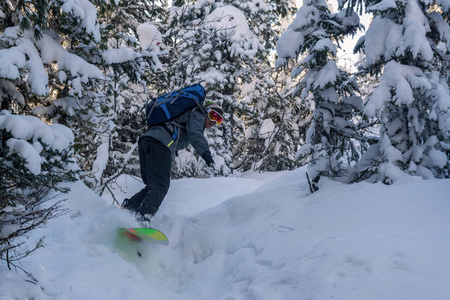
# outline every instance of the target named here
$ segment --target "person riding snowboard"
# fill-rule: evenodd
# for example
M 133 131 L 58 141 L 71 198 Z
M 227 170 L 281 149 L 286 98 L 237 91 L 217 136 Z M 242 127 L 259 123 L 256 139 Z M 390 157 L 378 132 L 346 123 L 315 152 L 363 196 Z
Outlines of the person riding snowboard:
M 140 221 L 150 221 L 150 218 L 155 215 L 167 193 L 170 185 L 170 179 L 172 159 L 176 152 L 187 147 L 191 144 L 199 155 L 203 158 L 209 168 L 214 164 L 209 147 L 208 143 L 204 135 L 204 130 L 223 123 L 223 110 L 219 105 L 211 101 L 206 101 L 204 107 L 198 107 L 182 115 L 171 122 L 164 123 L 150 128 L 146 133 L 139 138 L 139 153 L 141 176 L 145 186 L 143 189 L 130 198 L 126 198 L 122 204 L 122 208 L 135 212 Z M 178 130 L 178 136 L 175 141 L 171 138 L 174 130 Z

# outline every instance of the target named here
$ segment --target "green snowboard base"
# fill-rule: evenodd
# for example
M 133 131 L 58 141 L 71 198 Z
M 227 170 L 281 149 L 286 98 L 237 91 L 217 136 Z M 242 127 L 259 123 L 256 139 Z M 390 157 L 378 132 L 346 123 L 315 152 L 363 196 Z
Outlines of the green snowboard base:
M 166 246 L 170 243 L 167 238 L 162 232 L 152 228 L 118 228 L 120 234 L 125 235 L 130 241 L 140 242 L 144 240 L 156 244 Z

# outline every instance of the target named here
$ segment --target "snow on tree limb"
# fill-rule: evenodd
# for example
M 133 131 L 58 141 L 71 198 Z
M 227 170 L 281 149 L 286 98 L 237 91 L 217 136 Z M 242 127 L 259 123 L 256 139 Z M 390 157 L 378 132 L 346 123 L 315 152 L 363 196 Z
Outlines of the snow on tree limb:
M 10 150 L 10 154 L 16 153 L 25 160 L 27 169 L 33 174 L 38 175 L 41 171 L 41 164 L 44 160 L 39 154 L 45 149 L 61 152 L 69 147 L 74 142 L 74 136 L 71 130 L 65 126 L 61 125 L 47 125 L 35 117 L 30 116 L 12 115 L 4 110 L 0 116 L 0 129 L 10 133 L 12 137 L 5 142 Z

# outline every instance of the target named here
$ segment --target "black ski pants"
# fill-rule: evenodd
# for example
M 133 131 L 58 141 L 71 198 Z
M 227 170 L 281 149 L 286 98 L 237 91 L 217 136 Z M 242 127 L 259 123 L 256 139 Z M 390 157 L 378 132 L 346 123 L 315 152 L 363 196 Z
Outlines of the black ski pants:
M 147 215 L 153 216 L 158 210 L 162 202 L 168 191 L 170 184 L 171 162 L 172 157 L 171 156 L 170 149 L 154 138 L 145 136 L 139 140 L 139 152 L 141 176 L 145 186 L 144 188 L 129 199 L 125 200 L 123 206 L 127 209 L 132 210 L 143 216 L 149 214 Z

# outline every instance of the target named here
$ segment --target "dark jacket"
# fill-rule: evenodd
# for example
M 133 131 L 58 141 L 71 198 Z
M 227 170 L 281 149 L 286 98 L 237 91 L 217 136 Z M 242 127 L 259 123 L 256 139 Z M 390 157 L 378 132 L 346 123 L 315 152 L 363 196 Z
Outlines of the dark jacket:
M 170 124 L 166 126 L 153 126 L 141 137 L 148 136 L 153 137 L 169 148 L 173 156 L 176 151 L 186 148 L 191 144 L 200 156 L 206 160 L 205 157 L 211 157 L 208 143 L 204 135 L 206 116 L 197 108 L 173 120 L 173 122 L 181 126 Z M 177 126 L 178 128 L 178 137 L 174 140 L 171 136 Z

